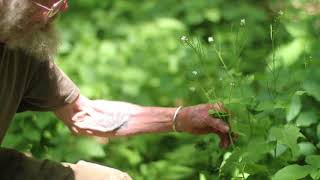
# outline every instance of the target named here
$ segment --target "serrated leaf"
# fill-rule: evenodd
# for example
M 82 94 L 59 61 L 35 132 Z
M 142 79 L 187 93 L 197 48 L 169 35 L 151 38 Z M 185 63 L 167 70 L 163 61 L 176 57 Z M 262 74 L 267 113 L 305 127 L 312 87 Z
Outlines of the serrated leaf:
M 279 144 L 281 144 L 285 145 L 290 148 L 290 149 L 292 153 L 293 157 L 297 156 L 299 152 L 299 147 L 297 143 L 297 139 L 300 137 L 305 137 L 300 133 L 300 129 L 292 125 L 291 125 L 288 124 L 281 128 L 279 127 L 273 127 L 270 131 L 270 136 L 271 140 L 277 140 Z
M 310 155 L 306 157 L 305 161 L 310 165 L 315 168 L 320 168 L 320 155 Z
M 286 119 L 288 122 L 294 119 L 299 113 L 301 109 L 301 101 L 299 96 L 297 95 L 293 95 L 293 97 L 292 97 L 290 105 L 287 111 L 287 114 Z
M 295 164 L 284 167 L 285 168 L 280 169 L 273 177 L 272 180 L 295 180 L 300 179 L 305 177 L 311 173 L 313 169 L 311 169 L 313 168 L 309 165 L 302 166 Z

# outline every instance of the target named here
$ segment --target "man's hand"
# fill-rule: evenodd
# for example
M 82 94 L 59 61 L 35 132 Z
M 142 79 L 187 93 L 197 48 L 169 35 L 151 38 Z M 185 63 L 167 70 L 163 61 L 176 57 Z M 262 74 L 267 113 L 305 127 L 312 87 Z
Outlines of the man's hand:
M 173 132 L 173 117 L 177 108 L 151 107 L 145 107 L 123 102 L 99 100 L 92 101 L 81 95 L 73 104 L 58 109 L 54 112 L 59 118 L 63 120 L 74 133 L 78 134 L 96 136 L 105 137 L 124 136 L 128 136 L 148 133 Z M 224 148 L 229 145 L 229 135 L 228 137 L 229 127 L 223 120 L 211 117 L 207 112 L 211 109 L 221 112 L 228 112 L 223 108 L 222 104 L 216 104 L 212 105 L 208 104 L 201 105 L 186 107 L 179 111 L 176 121 L 176 130 L 183 132 L 188 132 L 194 134 L 199 134 L 216 133 L 221 139 L 220 146 Z
M 178 131 L 187 132 L 194 134 L 202 134 L 213 133 L 218 134 L 221 140 L 219 145 L 224 148 L 228 146 L 230 142 L 229 143 L 229 138 L 228 131 L 229 133 L 229 128 L 227 123 L 220 119 L 214 118 L 209 115 L 208 111 L 211 110 L 215 110 L 219 112 L 227 112 L 227 111 L 223 106 L 222 104 L 219 103 L 215 104 L 204 104 L 188 107 L 181 109 L 177 118 L 177 123 L 176 127 Z

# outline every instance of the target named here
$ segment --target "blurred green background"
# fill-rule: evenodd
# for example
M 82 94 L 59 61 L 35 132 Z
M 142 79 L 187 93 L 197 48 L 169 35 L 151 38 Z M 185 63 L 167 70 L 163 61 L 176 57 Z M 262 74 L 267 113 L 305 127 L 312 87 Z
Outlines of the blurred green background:
M 276 134 L 277 129 L 269 133 L 271 127 L 281 127 L 285 124 L 294 126 L 305 136 L 304 140 L 295 140 L 292 146 L 288 145 L 288 151 L 298 148 L 299 152 L 291 157 L 284 155 L 269 161 L 269 152 L 264 153 L 254 160 L 257 165 L 245 171 L 250 177 L 241 176 L 240 179 L 267 179 L 287 165 L 296 163 L 302 165 L 306 164 L 304 157 L 319 153 L 320 128 L 319 123 L 320 80 L 319 59 L 320 1 L 302 0 L 281 1 L 265 0 L 258 1 L 254 0 L 133 0 L 78 0 L 69 2 L 70 10 L 61 16 L 57 23 L 61 38 L 60 54 L 57 63 L 80 88 L 83 94 L 91 98 L 124 101 L 147 106 L 164 106 L 193 105 L 210 101 L 224 100 L 229 94 L 229 82 L 218 58 L 207 41 L 208 37 L 212 36 L 231 72 L 246 80 L 247 85 L 240 84 L 244 89 L 245 101 L 253 101 L 230 104 L 230 109 L 241 119 L 247 120 L 247 116 L 243 108 L 254 105 L 255 101 L 273 101 L 273 109 L 269 111 L 267 107 L 263 106 L 265 123 L 256 122 L 258 132 L 249 138 L 245 135 L 247 130 L 235 124 L 235 128 L 240 134 L 238 146 L 252 154 L 258 145 L 254 144 L 253 137 L 262 137 L 264 143 L 271 133 Z M 235 149 L 222 150 L 218 148 L 219 139 L 214 135 L 198 136 L 170 133 L 113 139 L 105 145 L 101 139 L 72 136 L 64 125 L 49 113 L 29 113 L 17 114 L 3 145 L 25 152 L 30 152 L 35 158 L 47 158 L 58 161 L 76 162 L 80 159 L 99 163 L 128 172 L 135 179 L 147 180 L 160 179 L 168 180 L 181 179 L 226 179 L 237 178 L 236 172 L 240 167 L 230 167 L 233 173 L 226 177 L 219 176 L 219 168 L 226 153 L 234 153 Z M 202 42 L 204 49 L 208 49 L 208 58 L 200 64 L 194 53 L 181 42 L 180 38 L 185 35 L 190 39 L 196 38 Z M 220 98 L 208 100 L 198 86 L 215 90 Z M 277 83 L 273 90 L 277 95 L 276 100 L 268 96 L 268 82 Z M 277 61 L 272 65 L 273 74 L 269 68 L 274 53 Z M 273 29 L 274 47 L 270 38 L 270 30 L 271 24 Z M 297 100 L 292 98 L 296 91 L 300 92 Z M 197 71 L 200 76 L 194 77 L 193 71 Z M 274 135 L 280 143 L 281 137 Z M 243 93 L 235 96 L 243 98 Z M 237 121 L 246 125 L 247 121 Z M 287 151 L 281 146 L 283 152 Z

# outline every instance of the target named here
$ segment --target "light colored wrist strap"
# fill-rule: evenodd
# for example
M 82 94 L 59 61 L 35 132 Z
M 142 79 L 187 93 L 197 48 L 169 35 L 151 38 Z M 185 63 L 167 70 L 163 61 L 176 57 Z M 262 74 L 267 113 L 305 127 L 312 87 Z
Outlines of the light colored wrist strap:
M 176 122 L 177 116 L 178 114 L 182 107 L 183 106 L 179 106 L 176 110 L 173 117 L 173 126 L 172 126 L 174 131 L 177 132 L 178 132 L 176 128 L 176 126 L 177 120 Z

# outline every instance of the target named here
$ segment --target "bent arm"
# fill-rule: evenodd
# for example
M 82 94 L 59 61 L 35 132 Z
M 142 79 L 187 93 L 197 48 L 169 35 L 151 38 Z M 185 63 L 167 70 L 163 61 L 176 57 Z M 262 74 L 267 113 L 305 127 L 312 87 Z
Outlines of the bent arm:
M 123 102 L 100 100 L 90 100 L 83 96 L 80 96 L 74 103 L 60 108 L 55 111 L 56 116 L 60 119 L 63 120 L 74 133 L 79 134 L 107 137 L 118 136 L 125 136 L 149 133 L 169 132 L 172 131 L 172 119 L 177 108 L 148 107 L 145 107 Z

